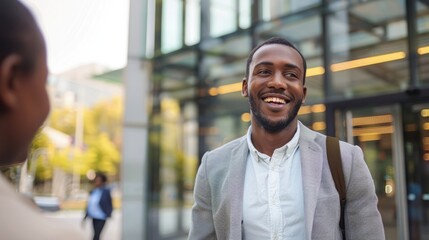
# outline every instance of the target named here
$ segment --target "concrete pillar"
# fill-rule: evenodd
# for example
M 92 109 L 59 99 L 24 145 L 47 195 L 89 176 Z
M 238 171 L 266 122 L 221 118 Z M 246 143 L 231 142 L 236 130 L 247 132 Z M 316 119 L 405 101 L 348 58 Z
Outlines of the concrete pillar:
M 122 181 L 122 239 L 126 240 L 145 239 L 146 233 L 147 186 L 147 153 L 148 115 L 149 79 L 150 67 L 144 63 L 147 28 L 147 0 L 130 0 L 129 38 L 128 55 L 128 62 L 125 71 L 125 107 L 123 127 L 123 136 L 122 169 L 121 179 Z

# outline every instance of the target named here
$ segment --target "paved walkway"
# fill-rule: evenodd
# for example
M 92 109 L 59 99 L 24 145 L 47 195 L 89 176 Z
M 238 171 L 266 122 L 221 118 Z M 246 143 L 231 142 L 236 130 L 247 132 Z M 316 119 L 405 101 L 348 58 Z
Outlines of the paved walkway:
M 50 218 L 54 218 L 60 222 L 64 222 L 71 225 L 71 226 L 76 227 L 82 228 L 88 237 L 88 240 L 92 239 L 92 224 L 90 220 L 86 220 L 84 225 L 82 225 L 83 211 L 79 211 L 67 210 L 68 211 L 48 212 L 44 214 Z M 113 211 L 112 217 L 107 221 L 104 229 L 101 236 L 101 240 L 121 240 L 121 224 L 122 214 L 119 208 Z

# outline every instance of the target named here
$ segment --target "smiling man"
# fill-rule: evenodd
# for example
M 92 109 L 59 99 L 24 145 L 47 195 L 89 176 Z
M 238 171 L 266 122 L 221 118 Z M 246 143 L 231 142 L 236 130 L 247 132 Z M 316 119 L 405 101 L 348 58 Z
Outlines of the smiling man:
M 259 240 L 268 239 L 291 240 L 318 239 L 322 240 L 343 239 L 339 225 L 340 215 L 340 204 L 338 194 L 329 167 L 326 155 L 326 136 L 311 130 L 297 120 L 297 113 L 305 100 L 307 89 L 305 85 L 306 61 L 302 54 L 288 40 L 281 38 L 271 38 L 254 48 L 248 56 L 245 76 L 242 83 L 242 95 L 248 98 L 251 112 L 251 124 L 246 135 L 205 154 L 201 162 L 197 175 L 194 192 L 195 203 L 192 209 L 192 223 L 188 239 L 244 239 Z M 340 142 L 347 196 L 347 203 L 345 209 L 345 225 L 346 239 L 385 239 L 383 226 L 377 206 L 377 199 L 372 178 L 366 165 L 360 148 L 344 142 Z

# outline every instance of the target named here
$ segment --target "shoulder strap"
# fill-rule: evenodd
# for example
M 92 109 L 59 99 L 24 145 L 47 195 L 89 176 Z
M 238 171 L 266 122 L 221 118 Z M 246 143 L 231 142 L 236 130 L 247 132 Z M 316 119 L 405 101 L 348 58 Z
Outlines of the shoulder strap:
M 341 213 L 339 225 L 343 236 L 343 240 L 345 240 L 345 228 L 344 215 L 344 211 L 346 200 L 346 190 L 341 157 L 339 143 L 338 139 L 333 137 L 327 136 L 326 139 L 326 145 L 328 161 L 330 169 L 334 182 L 340 198 Z

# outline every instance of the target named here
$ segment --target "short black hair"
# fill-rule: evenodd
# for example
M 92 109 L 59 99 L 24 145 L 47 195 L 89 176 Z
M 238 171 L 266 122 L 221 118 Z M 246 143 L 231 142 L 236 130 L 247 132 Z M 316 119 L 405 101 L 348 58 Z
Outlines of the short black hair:
M 104 173 L 100 172 L 97 172 L 95 178 L 99 177 L 103 183 L 106 183 L 107 181 L 107 177 Z
M 31 73 L 34 69 L 36 64 L 38 53 L 45 48 L 42 39 L 43 39 L 35 20 L 30 11 L 18 0 L 0 0 L 0 63 L 11 54 L 17 54 L 23 59 L 19 69 L 24 73 Z
M 297 47 L 289 41 L 287 39 L 279 37 L 272 37 L 256 46 L 257 47 L 253 48 L 249 55 L 247 59 L 245 76 L 247 80 L 249 77 L 249 71 L 251 62 L 256 51 L 263 46 L 273 44 L 279 44 L 284 45 L 290 47 L 294 49 L 298 52 L 302 59 L 304 68 L 303 83 L 304 85 L 305 83 L 306 74 L 307 66 L 306 61 L 304 57 L 301 52 L 297 49 Z

